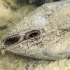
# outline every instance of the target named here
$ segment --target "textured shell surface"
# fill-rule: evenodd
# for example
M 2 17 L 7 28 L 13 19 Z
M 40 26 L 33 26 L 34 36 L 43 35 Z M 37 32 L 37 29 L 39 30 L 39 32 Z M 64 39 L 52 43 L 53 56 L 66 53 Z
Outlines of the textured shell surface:
M 1 48 L 5 48 L 5 50 L 16 54 L 30 57 L 39 59 L 43 59 L 48 60 L 46 59 L 52 60 L 56 60 L 68 58 L 70 57 L 70 1 L 68 0 L 67 1 L 63 1 L 50 3 L 47 3 L 41 6 L 31 13 L 25 17 L 20 20 L 22 21 L 20 21 L 6 33 L 2 39 L 2 43 L 0 44 L 2 44 Z

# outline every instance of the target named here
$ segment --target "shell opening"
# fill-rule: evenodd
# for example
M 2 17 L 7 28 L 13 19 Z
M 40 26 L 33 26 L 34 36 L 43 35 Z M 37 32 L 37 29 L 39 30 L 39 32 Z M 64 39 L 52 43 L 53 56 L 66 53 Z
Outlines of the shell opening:
M 4 45 L 12 45 L 18 42 L 20 38 L 21 37 L 15 36 L 17 37 L 9 37 L 4 40 Z
M 25 35 L 24 39 L 26 40 L 32 38 L 34 38 L 40 35 L 40 31 L 38 30 L 32 30 L 32 31 L 25 33 Z

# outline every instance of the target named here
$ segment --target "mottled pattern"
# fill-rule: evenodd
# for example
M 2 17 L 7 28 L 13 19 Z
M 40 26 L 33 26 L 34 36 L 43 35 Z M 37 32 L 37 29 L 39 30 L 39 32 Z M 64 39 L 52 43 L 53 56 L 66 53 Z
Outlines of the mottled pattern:
M 8 32 L 3 38 L 2 41 L 2 48 L 5 47 L 6 51 L 7 51 L 18 54 L 19 55 L 21 55 L 35 58 L 42 59 L 56 60 L 63 59 L 70 57 L 70 46 L 69 48 L 70 42 L 70 37 L 69 39 L 70 35 L 70 1 L 61 1 L 61 2 L 45 4 L 34 11 L 25 17 L 16 25 L 9 31 Z M 40 31 L 40 35 L 36 37 L 32 37 L 32 38 L 24 40 L 26 39 L 24 38 L 27 32 L 30 32 L 32 30 L 38 30 Z M 16 40 L 16 39 L 20 39 L 18 41 L 13 43 L 13 45 L 11 44 L 7 46 L 6 47 L 5 41 L 11 41 L 9 42 Z M 41 21 L 42 20 L 44 21 Z
M 5 55 L 2 55 L 0 51 L 0 70 L 70 70 L 70 60 L 68 59 L 61 60 L 57 61 L 51 61 L 45 60 L 47 61 L 42 60 L 38 60 L 30 58 L 29 58 L 22 56 L 18 56 L 17 54 L 17 56 L 14 54 L 8 52 L 8 54 L 6 51 Z M 5 4 L 7 3 L 2 0 L 0 0 L 0 27 L 5 26 L 3 25 L 7 25 L 9 27 L 6 29 L 0 30 L 0 37 L 2 37 L 6 32 L 7 34 L 7 29 L 8 29 L 13 26 L 13 25 L 17 23 L 17 21 L 19 21 L 22 17 L 27 16 L 25 15 L 29 12 L 32 12 L 30 11 L 36 8 L 32 5 L 32 6 L 27 5 L 21 6 L 23 7 L 18 10 L 13 11 L 11 10 L 10 9 L 9 5 Z M 0 46 L 1 48 L 1 44 Z M 44 54 L 46 54 L 45 52 Z M 11 22 L 8 22 L 9 21 Z

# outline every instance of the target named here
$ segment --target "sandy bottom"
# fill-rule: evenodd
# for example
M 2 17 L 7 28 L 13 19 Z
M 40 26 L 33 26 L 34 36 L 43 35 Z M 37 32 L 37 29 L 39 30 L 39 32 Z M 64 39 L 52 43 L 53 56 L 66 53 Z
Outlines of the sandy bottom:
M 20 56 L 10 53 L 6 52 L 5 56 L 4 54 L 3 56 L 0 52 L 0 70 L 70 70 L 70 60 L 66 59 L 58 61 L 46 61 L 33 59 L 25 57 Z M 9 6 L 4 2 L 2 1 L 4 0 L 0 0 L 0 39 L 7 31 L 7 30 L 17 23 L 20 19 L 23 19 L 21 18 L 25 16 L 36 8 L 35 6 L 27 5 L 24 6 L 15 11 L 11 10 Z

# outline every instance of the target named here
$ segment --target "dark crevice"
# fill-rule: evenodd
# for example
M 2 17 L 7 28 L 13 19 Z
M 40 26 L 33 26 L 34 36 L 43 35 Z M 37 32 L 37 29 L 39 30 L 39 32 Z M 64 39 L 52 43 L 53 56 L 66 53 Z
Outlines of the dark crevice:
M 32 3 L 33 4 L 37 6 L 40 6 L 46 3 L 46 0 L 38 0 Z
M 59 0 L 54 0 L 54 2 L 57 1 L 61 1 Z
M 46 3 L 52 2 L 48 0 L 37 0 L 31 4 L 34 4 L 32 5 L 40 6 Z M 53 0 L 53 2 L 56 2 L 61 0 Z

